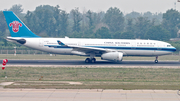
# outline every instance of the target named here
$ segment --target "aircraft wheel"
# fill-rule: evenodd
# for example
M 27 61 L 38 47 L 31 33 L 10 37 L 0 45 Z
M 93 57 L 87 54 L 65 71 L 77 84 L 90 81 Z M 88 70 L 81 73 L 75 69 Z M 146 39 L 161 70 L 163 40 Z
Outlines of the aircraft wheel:
M 96 59 L 94 58 L 90 61 L 93 63 L 97 62 L 96 61 Z
M 158 60 L 155 60 L 155 63 L 158 63 Z
M 90 63 L 90 61 L 91 63 L 90 58 L 86 58 L 85 63 Z

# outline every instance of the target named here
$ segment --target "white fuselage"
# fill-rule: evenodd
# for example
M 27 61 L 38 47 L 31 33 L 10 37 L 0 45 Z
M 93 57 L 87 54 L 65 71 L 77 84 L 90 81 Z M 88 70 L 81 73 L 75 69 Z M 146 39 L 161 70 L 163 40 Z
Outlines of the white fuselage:
M 170 54 L 175 51 L 176 51 L 176 48 L 173 47 L 168 43 L 160 41 L 152 40 L 135 40 L 117 39 L 89 39 L 71 38 L 14 38 L 13 36 L 13 39 L 25 39 L 26 41 L 27 42 L 23 45 L 34 49 L 56 54 L 69 55 L 74 55 L 89 56 L 89 54 L 81 52 L 76 51 L 69 47 L 59 45 L 57 41 L 57 40 L 61 40 L 64 44 L 73 46 L 79 46 L 88 47 L 101 48 L 115 51 L 124 53 L 123 54 L 123 56 L 157 56 Z M 100 53 L 96 53 L 96 56 L 99 57 L 103 54 Z

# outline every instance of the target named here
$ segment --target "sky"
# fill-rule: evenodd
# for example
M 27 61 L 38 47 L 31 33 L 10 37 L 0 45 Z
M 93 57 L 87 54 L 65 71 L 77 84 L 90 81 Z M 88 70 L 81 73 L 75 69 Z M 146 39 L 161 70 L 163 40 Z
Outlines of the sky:
M 161 13 L 159 12 L 165 13 L 168 9 L 175 8 L 175 2 L 176 4 L 176 10 L 180 11 L 180 2 L 176 2 L 179 0 L 0 0 L 0 10 L 9 9 L 15 4 L 19 4 L 24 5 L 21 7 L 25 10 L 22 12 L 26 13 L 29 9 L 29 11 L 34 11 L 37 6 L 44 5 L 49 5 L 54 6 L 59 5 L 61 9 L 62 9 L 68 12 L 76 7 L 79 7 L 79 9 L 81 12 L 91 10 L 95 12 L 106 11 L 111 7 L 115 7 L 119 8 L 122 12 L 126 14 L 131 12 L 134 11 L 141 13 L 143 13 L 149 11 L 153 13 Z

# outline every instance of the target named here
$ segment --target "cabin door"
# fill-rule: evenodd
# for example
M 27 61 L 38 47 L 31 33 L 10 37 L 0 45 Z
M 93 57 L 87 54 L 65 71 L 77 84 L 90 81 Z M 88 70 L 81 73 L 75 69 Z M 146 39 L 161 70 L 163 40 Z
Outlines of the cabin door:
M 39 39 L 39 47 L 43 47 L 43 39 Z

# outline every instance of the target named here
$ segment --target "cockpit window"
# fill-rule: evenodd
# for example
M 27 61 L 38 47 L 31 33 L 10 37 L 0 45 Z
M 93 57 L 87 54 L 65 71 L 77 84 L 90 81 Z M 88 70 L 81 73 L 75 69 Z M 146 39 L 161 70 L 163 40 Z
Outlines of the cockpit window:
M 171 47 L 171 45 L 167 45 L 167 47 Z

